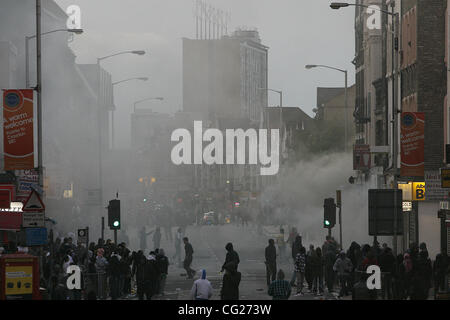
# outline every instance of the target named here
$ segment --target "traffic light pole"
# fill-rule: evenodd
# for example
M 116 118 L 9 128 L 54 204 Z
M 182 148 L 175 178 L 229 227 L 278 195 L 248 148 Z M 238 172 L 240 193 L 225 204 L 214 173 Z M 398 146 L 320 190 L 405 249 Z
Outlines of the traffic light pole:
M 340 246 L 341 250 L 343 250 L 343 246 L 342 233 L 342 213 L 341 215 L 342 209 L 340 204 L 339 206 L 339 220 L 340 236 Z
M 342 231 L 342 203 L 341 190 L 337 190 L 336 193 L 336 198 L 337 206 L 339 209 L 339 218 L 340 236 L 340 246 L 341 250 L 343 250 L 343 246 Z
M 114 229 L 114 242 L 117 246 L 117 229 Z
M 104 240 L 104 217 L 101 217 L 101 237 L 103 243 Z

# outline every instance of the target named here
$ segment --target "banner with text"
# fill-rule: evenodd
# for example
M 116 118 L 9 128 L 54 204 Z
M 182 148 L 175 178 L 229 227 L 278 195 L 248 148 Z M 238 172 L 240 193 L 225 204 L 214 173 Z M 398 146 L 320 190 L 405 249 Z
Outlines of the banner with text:
M 401 145 L 401 176 L 408 177 L 424 177 L 424 129 L 425 117 L 423 112 L 403 112 L 401 118 L 401 135 L 400 139 Z
M 20 89 L 16 90 L 3 90 L 3 110 L 4 158 L 4 170 L 21 170 L 32 169 L 36 167 L 35 162 L 35 147 L 34 138 L 35 134 L 34 117 L 35 112 L 34 107 L 34 91 L 31 89 Z

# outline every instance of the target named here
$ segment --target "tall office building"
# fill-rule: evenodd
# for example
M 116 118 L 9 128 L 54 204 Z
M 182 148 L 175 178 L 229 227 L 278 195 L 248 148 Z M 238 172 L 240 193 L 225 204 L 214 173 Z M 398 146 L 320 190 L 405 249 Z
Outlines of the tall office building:
M 247 119 L 258 124 L 262 117 L 262 113 L 267 104 L 267 92 L 258 88 L 267 88 L 268 78 L 268 47 L 262 45 L 257 30 L 244 30 L 238 29 L 230 36 L 225 36 L 220 39 L 200 40 L 183 39 L 183 111 L 188 112 L 200 112 L 205 119 L 213 120 L 219 118 Z

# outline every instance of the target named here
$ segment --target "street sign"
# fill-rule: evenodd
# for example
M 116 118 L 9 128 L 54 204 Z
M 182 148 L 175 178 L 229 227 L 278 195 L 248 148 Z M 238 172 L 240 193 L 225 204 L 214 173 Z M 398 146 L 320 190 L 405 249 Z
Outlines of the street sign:
M 450 169 L 444 168 L 442 168 L 441 171 L 441 184 L 442 188 L 450 188 Z
M 369 192 L 369 236 L 389 236 L 394 235 L 394 216 L 397 215 L 397 235 L 403 235 L 403 224 L 402 213 L 403 207 L 402 190 L 398 189 L 371 189 Z
M 38 193 L 33 189 L 30 195 L 24 204 L 22 211 L 43 211 L 45 210 L 45 206 L 40 197 Z
M 36 212 L 28 211 L 24 211 L 22 215 L 22 226 L 23 228 L 27 228 L 34 227 L 34 228 L 41 227 L 45 227 L 45 213 L 42 211 L 34 211 Z
M 413 182 L 412 187 L 413 185 L 413 194 L 412 192 L 413 199 L 411 200 L 416 201 L 423 201 L 426 199 L 426 195 L 425 190 L 426 192 L 426 186 L 425 182 Z
M 25 228 L 26 236 L 26 245 L 29 246 L 38 246 L 47 244 L 47 229 L 45 228 L 27 228 L 26 230 Z
M 87 241 L 88 234 L 88 230 L 86 229 L 78 229 L 78 243 L 86 243 Z
M 403 211 L 406 212 L 412 211 L 412 202 L 410 201 L 403 201 L 402 204 Z

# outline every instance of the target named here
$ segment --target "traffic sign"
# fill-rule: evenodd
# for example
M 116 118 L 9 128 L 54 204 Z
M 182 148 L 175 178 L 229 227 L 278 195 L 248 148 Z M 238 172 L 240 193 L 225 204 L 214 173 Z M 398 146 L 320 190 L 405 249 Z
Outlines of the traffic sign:
M 22 209 L 24 211 L 43 211 L 45 210 L 45 206 L 36 190 L 32 188 L 32 191 L 30 195 L 27 200 L 26 200 Z
M 26 232 L 26 245 L 29 246 L 38 246 L 47 244 L 47 229 L 45 228 L 27 228 L 25 232 Z
M 88 230 L 86 229 L 78 229 L 78 239 L 77 237 L 78 243 L 86 243 L 87 241 L 88 234 Z
M 33 211 L 35 212 L 29 211 L 24 211 L 22 215 L 22 227 L 26 228 L 35 227 L 33 228 L 40 227 L 45 227 L 45 213 L 42 211 Z

